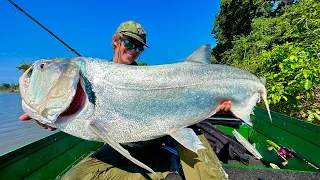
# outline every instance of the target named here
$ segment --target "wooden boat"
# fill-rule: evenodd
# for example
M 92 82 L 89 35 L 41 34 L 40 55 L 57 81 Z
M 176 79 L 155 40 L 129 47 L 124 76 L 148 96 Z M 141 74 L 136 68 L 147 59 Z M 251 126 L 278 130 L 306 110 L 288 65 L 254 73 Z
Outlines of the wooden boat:
M 271 112 L 274 121 L 270 122 L 266 109 L 256 107 L 254 111 L 255 115 L 252 119 L 254 126 L 253 128 L 242 124 L 240 128 L 233 128 L 220 125 L 215 126 L 231 135 L 234 129 L 237 131 L 251 143 L 255 144 L 258 151 L 263 157 L 261 160 L 264 166 L 255 166 L 236 163 L 222 163 L 222 166 L 229 176 L 229 179 L 279 179 L 320 179 L 317 167 L 320 167 L 320 126 L 305 122 L 276 112 Z M 72 136 L 60 131 L 54 134 L 20 148 L 11 151 L 5 154 L 0 157 L 0 179 L 55 179 L 61 176 L 82 159 L 98 149 L 104 143 L 88 141 Z M 283 165 L 284 160 L 279 156 L 275 150 L 269 150 L 270 144 L 265 140 L 271 140 L 276 143 L 293 149 L 299 156 L 287 159 L 286 165 Z M 276 164 L 280 169 L 274 169 L 270 167 L 270 163 Z M 309 164 L 302 160 L 302 156 Z M 185 176 L 186 180 L 192 178 Z

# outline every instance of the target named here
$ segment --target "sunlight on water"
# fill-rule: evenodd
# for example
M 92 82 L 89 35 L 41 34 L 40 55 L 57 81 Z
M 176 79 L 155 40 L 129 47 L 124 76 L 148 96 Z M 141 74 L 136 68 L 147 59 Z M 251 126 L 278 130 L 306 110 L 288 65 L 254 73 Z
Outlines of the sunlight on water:
M 21 97 L 19 93 L 0 93 L 0 152 L 0 156 L 18 148 L 24 146 L 54 133 L 58 132 L 58 130 L 54 131 L 53 132 L 42 128 L 37 124 L 33 121 L 23 121 L 19 120 L 19 116 L 23 113 L 21 106 Z

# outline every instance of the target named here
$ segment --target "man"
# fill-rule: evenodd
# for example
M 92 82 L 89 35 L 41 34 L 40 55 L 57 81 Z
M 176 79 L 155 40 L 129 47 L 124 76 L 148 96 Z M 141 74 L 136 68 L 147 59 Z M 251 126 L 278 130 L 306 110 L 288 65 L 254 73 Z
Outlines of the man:
M 180 145 L 175 143 L 171 138 L 166 136 L 155 140 L 137 143 L 135 147 L 125 146 L 123 147 L 128 150 L 132 156 L 138 159 L 150 167 L 158 173 L 160 177 L 164 178 L 173 172 L 180 172 L 181 176 L 188 174 L 189 177 L 195 175 L 200 174 L 199 176 L 203 178 L 223 176 L 218 173 L 209 174 L 210 168 L 203 168 L 205 166 L 209 166 L 215 168 L 219 166 L 215 165 L 203 163 L 192 160 L 193 158 L 197 158 L 197 155 L 184 148 Z M 112 148 L 107 143 L 97 151 L 88 157 L 85 158 L 79 163 L 65 174 L 62 179 L 143 179 L 156 178 L 153 174 L 148 172 L 132 163 Z M 114 53 L 112 61 L 116 63 L 131 65 L 137 65 L 136 59 L 144 52 L 144 47 L 149 47 L 146 43 L 146 39 L 147 35 L 145 30 L 140 24 L 133 21 L 128 21 L 120 24 L 112 38 L 112 45 Z M 207 142 L 207 151 L 201 151 L 200 159 L 213 160 L 219 163 L 219 162 Z M 170 147 L 174 150 L 178 150 L 180 158 L 177 156 L 163 148 L 163 145 Z M 230 109 L 230 102 L 224 102 L 216 110 Z M 36 121 L 40 126 L 51 131 L 55 130 L 55 128 L 39 123 L 41 122 Z M 20 116 L 20 120 L 29 120 L 30 118 L 26 113 Z M 191 168 L 200 167 L 196 170 L 188 170 L 190 164 L 194 163 Z M 205 137 L 200 137 L 200 140 L 205 141 Z M 183 171 L 180 167 L 180 163 L 182 163 Z M 208 172 L 203 172 L 207 169 L 208 169 Z M 191 160 L 193 162 L 187 162 Z
M 112 61 L 117 63 L 124 64 L 133 65 L 137 65 L 137 62 L 135 61 L 140 55 L 144 50 L 143 46 L 150 47 L 146 45 L 146 33 L 142 26 L 141 25 L 137 23 L 132 21 L 127 21 L 129 22 L 122 23 L 118 28 L 115 35 L 113 35 L 112 40 L 112 45 L 114 53 L 114 57 L 113 57 Z M 44 124 L 43 124 L 36 120 L 35 120 L 40 126 L 51 131 L 53 131 L 57 129 Z M 24 114 L 20 116 L 20 120 L 28 120 L 32 119 L 26 114 Z

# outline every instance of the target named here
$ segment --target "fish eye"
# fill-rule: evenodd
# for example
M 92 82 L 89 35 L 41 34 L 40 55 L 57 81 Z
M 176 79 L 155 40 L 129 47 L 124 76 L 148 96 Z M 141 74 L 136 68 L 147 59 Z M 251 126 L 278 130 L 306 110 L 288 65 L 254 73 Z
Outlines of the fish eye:
M 47 63 L 41 63 L 39 66 L 39 68 L 40 70 L 44 68 L 46 64 Z

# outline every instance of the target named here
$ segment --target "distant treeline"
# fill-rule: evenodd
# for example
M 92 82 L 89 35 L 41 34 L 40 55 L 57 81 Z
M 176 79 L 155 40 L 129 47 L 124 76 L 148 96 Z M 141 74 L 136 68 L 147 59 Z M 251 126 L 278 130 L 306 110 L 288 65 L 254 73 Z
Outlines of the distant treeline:
M 0 92 L 18 92 L 19 90 L 19 86 L 18 84 L 14 84 L 2 83 L 0 86 Z
M 267 78 L 268 101 L 272 110 L 281 113 L 315 123 L 320 123 L 320 14 L 320 2 L 315 0 L 222 0 L 220 6 L 220 12 L 215 18 L 212 33 L 218 44 L 212 50 L 212 55 L 216 59 L 217 63 L 231 65 L 248 71 L 256 75 L 261 78 Z
M 0 92 L 19 92 L 19 84 L 10 83 L 12 84 L 6 83 L 2 83 L 0 86 Z M 16 67 L 16 69 L 24 72 L 25 71 L 33 64 L 29 63 L 22 63 L 20 66 Z

